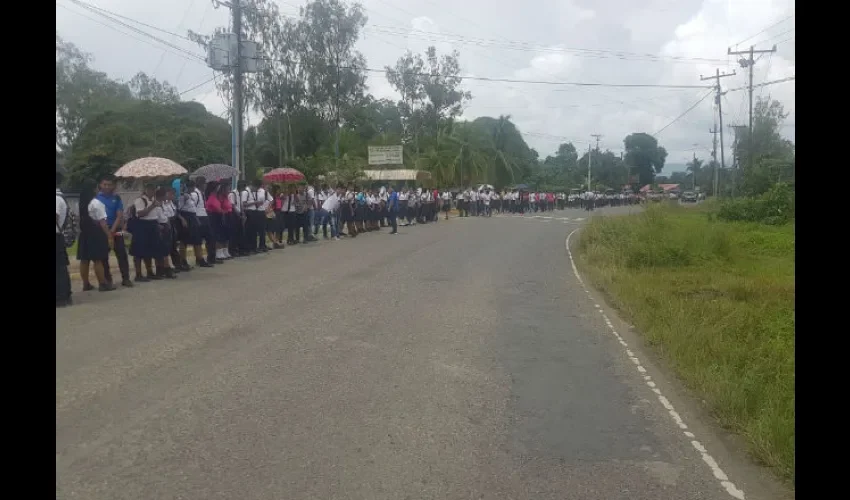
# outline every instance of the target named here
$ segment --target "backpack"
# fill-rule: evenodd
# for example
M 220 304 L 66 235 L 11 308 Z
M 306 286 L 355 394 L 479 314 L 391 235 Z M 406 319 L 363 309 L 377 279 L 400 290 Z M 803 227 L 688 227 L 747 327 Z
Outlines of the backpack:
M 72 212 L 65 197 L 58 194 L 56 195 L 65 201 L 67 213 L 64 222 L 60 228 L 57 222 L 57 227 L 63 236 L 64 242 L 67 249 L 73 246 L 79 233 L 77 215 Z

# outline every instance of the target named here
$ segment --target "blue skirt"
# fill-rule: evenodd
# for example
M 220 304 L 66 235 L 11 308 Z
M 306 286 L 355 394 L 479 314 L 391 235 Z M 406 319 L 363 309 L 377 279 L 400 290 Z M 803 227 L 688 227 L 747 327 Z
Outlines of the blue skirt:
M 156 220 L 149 220 L 137 219 L 133 227 L 131 244 L 129 252 L 131 256 L 144 259 L 151 258 L 159 258 L 164 256 L 163 251 L 165 247 L 162 242 L 160 231 L 160 226 Z

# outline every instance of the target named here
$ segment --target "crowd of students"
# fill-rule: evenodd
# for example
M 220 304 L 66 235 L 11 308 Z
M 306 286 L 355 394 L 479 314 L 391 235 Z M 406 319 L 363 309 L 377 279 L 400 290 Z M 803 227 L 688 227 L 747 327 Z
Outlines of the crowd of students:
M 132 287 L 137 283 L 176 278 L 179 273 L 223 264 L 232 259 L 317 241 L 320 228 L 325 239 L 338 240 L 390 227 L 390 234 L 397 234 L 399 218 L 411 225 L 436 221 L 443 205 L 447 216 L 451 203 L 443 204 L 443 195 L 436 191 L 404 188 L 400 193 L 391 188 L 356 190 L 354 186 L 316 189 L 312 186 L 265 186 L 259 179 L 250 184 L 239 180 L 236 189 L 231 189 L 231 181 L 207 182 L 201 177 L 182 183 L 179 194 L 174 187 L 146 184 L 142 194 L 127 209 L 115 190 L 116 184 L 113 176 L 105 176 L 96 184 L 86 180 L 81 187 L 77 221 L 59 187 L 62 177 L 57 172 L 56 212 L 57 284 L 57 307 L 71 305 L 71 287 L 67 249 L 75 240 L 83 291 L 113 292 L 117 287 L 110 272 L 109 254 L 115 254 L 121 276 L 121 286 Z M 93 269 L 98 287 L 90 283 L 90 273 Z M 190 264 L 188 248 L 193 250 L 194 267 Z M 129 233 L 131 240 L 128 250 L 124 239 Z
M 446 220 L 452 208 L 457 208 L 460 217 L 490 216 L 494 213 L 522 214 L 551 211 L 571 206 L 573 200 L 564 193 L 511 190 L 498 192 L 487 187 L 462 189 L 458 192 L 406 187 L 397 192 L 391 186 L 378 189 L 358 189 L 353 185 L 315 188 L 311 185 L 265 186 L 260 179 L 249 183 L 240 180 L 234 190 L 229 179 L 218 182 L 207 182 L 201 176 L 176 185 L 164 186 L 146 183 L 142 194 L 127 208 L 115 191 L 115 177 L 105 175 L 97 184 L 86 180 L 81 188 L 77 221 L 60 190 L 61 174 L 57 173 L 56 215 L 57 263 L 57 307 L 71 304 L 71 289 L 67 248 L 76 240 L 80 275 L 84 291 L 95 290 L 89 275 L 93 269 L 99 291 L 106 292 L 116 289 L 109 263 L 109 254 L 115 255 L 121 277 L 120 286 L 131 287 L 138 283 L 177 278 L 179 273 L 223 264 L 230 260 L 317 241 L 320 228 L 323 238 L 334 240 L 389 228 L 391 234 L 397 234 L 399 221 L 412 225 L 437 221 L 442 213 Z M 595 202 L 583 196 L 581 206 L 592 209 Z M 602 203 L 620 203 L 620 198 L 610 200 L 599 198 Z M 192 248 L 194 267 L 190 264 L 188 251 Z M 127 249 L 125 236 L 129 234 L 132 241 Z

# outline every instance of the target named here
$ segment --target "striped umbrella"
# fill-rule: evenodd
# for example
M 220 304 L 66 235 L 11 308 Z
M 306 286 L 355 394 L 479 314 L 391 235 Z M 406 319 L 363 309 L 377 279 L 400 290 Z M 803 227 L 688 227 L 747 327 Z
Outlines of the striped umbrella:
M 231 166 L 224 164 L 211 164 L 200 167 L 189 175 L 189 179 L 193 179 L 199 177 L 203 177 L 208 181 L 219 181 L 225 179 L 232 179 L 238 177 L 238 170 Z

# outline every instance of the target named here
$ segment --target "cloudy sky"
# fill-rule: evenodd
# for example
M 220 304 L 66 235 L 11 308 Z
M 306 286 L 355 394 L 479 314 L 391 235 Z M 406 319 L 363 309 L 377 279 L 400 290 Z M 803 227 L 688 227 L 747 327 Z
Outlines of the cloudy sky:
M 474 94 L 463 117 L 510 115 L 530 145 L 543 155 L 552 154 L 560 142 L 571 141 L 580 149 L 589 147 L 593 134 L 601 134 L 600 146 L 620 153 L 624 136 L 633 132 L 654 133 L 669 152 L 668 164 L 682 164 L 693 156 L 708 157 L 717 113 L 712 98 L 707 98 L 671 126 L 665 128 L 709 91 L 701 88 L 636 88 L 559 85 L 528 82 L 558 82 L 666 85 L 708 85 L 699 76 L 715 75 L 716 69 L 737 75 L 721 79 L 724 89 L 731 90 L 722 99 L 724 125 L 747 123 L 747 92 L 737 89 L 747 84 L 746 72 L 727 51 L 777 46 L 777 53 L 760 57 L 754 67 L 755 84 L 795 76 L 795 13 L 793 0 L 493 0 L 362 0 L 369 21 L 358 46 L 372 69 L 391 65 L 407 48 L 417 53 L 434 44 L 440 52 L 459 50 L 463 75 L 524 82 L 465 81 L 464 86 Z M 114 78 L 127 80 L 139 70 L 168 81 L 184 92 L 214 75 L 204 64 L 90 12 L 69 0 L 56 0 L 56 23 L 59 34 L 94 56 L 94 66 Z M 228 24 L 228 10 L 214 7 L 211 0 L 79 0 L 145 24 L 183 35 L 189 30 L 206 33 Z M 791 81 L 755 89 L 755 94 L 780 100 L 790 114 L 782 133 L 794 141 L 795 82 Z M 203 103 L 212 113 L 224 114 L 225 105 L 210 82 L 183 95 Z M 369 73 L 368 85 L 375 97 L 397 97 L 380 72 Z M 199 48 L 190 42 L 126 20 L 122 21 L 163 38 L 183 49 L 200 54 Z M 295 15 L 306 0 L 276 0 L 283 14 Z M 731 144 L 732 134 L 727 127 L 725 140 Z M 258 116 L 249 116 L 249 123 L 260 121 Z

